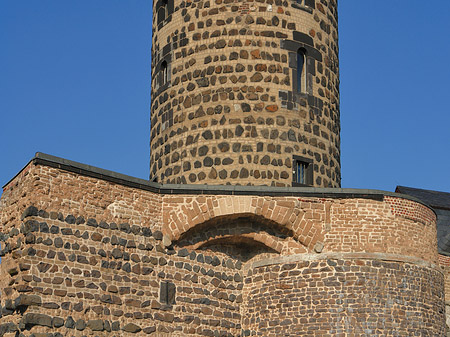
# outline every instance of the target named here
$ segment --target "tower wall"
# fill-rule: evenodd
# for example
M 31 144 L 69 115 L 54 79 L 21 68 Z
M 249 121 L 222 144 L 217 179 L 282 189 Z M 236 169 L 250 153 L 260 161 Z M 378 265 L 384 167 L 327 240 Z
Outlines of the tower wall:
M 337 9 L 336 1 L 303 0 L 298 2 L 286 0 L 237 1 L 225 0 L 189 1 L 169 0 L 154 2 L 152 61 L 151 146 L 151 179 L 164 183 L 203 184 L 226 184 L 291 186 L 294 181 L 319 187 L 340 187 L 340 144 Z M 296 178 L 297 161 L 308 166 L 308 173 L 304 180 Z
M 362 256 L 352 258 L 349 254 L 336 254 L 320 259 L 309 260 L 302 257 L 295 261 L 271 261 L 254 268 L 245 280 L 243 301 L 247 305 L 243 313 L 243 326 L 249 335 L 278 336 L 411 336 L 445 336 L 445 327 L 443 323 L 443 275 L 435 266 L 413 263 L 398 257 Z

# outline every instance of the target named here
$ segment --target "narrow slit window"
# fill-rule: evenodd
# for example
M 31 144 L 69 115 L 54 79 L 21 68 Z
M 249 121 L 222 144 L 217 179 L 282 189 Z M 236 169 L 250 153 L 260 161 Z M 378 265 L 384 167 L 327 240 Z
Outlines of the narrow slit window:
M 166 84 L 167 83 L 169 79 L 168 70 L 168 65 L 166 61 L 163 61 L 161 64 L 161 73 L 160 82 L 161 86 Z
M 304 50 L 300 48 L 297 52 L 297 92 L 301 93 L 306 91 L 306 79 L 305 68 L 306 54 Z
M 176 288 L 174 283 L 166 281 L 162 281 L 160 285 L 160 303 L 164 304 L 171 305 L 175 304 L 175 298 Z

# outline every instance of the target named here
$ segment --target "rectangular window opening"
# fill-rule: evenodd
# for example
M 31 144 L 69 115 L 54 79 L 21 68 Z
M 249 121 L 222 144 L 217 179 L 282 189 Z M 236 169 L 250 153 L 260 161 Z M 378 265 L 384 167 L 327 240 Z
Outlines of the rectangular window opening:
M 311 159 L 299 156 L 293 155 L 293 186 L 313 186 L 313 162 Z

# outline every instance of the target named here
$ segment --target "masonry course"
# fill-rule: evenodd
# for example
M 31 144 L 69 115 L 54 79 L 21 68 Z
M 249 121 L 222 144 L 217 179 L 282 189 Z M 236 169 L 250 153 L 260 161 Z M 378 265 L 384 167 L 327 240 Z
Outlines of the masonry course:
M 58 337 L 63 336 L 300 336 L 445 336 L 445 284 L 449 285 L 449 257 L 438 254 L 436 214 L 426 203 L 410 196 L 385 191 L 340 189 L 340 126 L 337 6 L 336 0 L 247 0 L 157 0 L 153 4 L 150 180 L 145 180 L 40 153 L 4 186 L 0 204 L 1 251 L 0 278 L 1 299 L 0 336 Z
M 291 186 L 294 168 L 293 155 L 299 155 L 313 160 L 314 177 L 310 184 L 319 187 L 340 187 L 340 140 L 338 75 L 337 6 L 335 1 L 316 1 L 296 2 L 276 0 L 241 2 L 217 0 L 213 1 L 168 1 L 168 14 L 164 20 L 156 14 L 153 19 L 151 135 L 151 178 L 162 183 Z M 297 50 L 305 51 L 302 89 L 298 88 Z M 154 14 L 164 10 L 164 1 L 154 1 Z
M 292 335 L 307 334 L 322 336 L 327 334 L 395 336 L 400 330 L 407 334 L 429 331 L 431 335 L 443 335 L 444 328 L 443 275 L 437 265 L 435 214 L 419 201 L 391 193 L 364 191 L 335 189 L 336 195 L 327 189 L 322 197 L 315 195 L 321 189 L 291 188 L 291 196 L 275 195 L 258 196 L 252 193 L 260 187 L 234 187 L 241 195 L 220 194 L 221 186 L 217 186 L 214 194 L 201 194 L 182 187 L 154 192 L 109 181 L 105 170 L 100 178 L 91 177 L 98 169 L 76 174 L 68 170 L 54 167 L 64 160 L 39 154 L 41 161 L 30 162 L 5 188 L 1 206 L 4 241 L 2 248 L 2 315 L 0 327 L 4 333 L 80 335 L 225 336 L 273 336 L 281 332 Z M 173 304 L 166 304 L 161 293 L 162 283 L 172 283 Z M 73 163 L 72 171 L 80 169 L 84 165 Z M 144 205 L 151 205 L 147 217 L 143 211 Z M 361 311 L 364 305 L 371 307 Z

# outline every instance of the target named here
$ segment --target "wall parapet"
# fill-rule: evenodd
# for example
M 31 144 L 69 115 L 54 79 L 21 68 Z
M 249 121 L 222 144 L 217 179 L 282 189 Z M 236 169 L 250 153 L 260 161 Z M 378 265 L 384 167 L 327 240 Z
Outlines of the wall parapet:
M 217 195 L 246 195 L 269 196 L 300 196 L 322 198 L 358 198 L 382 201 L 386 196 L 400 198 L 410 200 L 421 204 L 431 209 L 431 207 L 422 201 L 414 197 L 402 194 L 379 190 L 368 189 L 334 188 L 296 187 L 251 186 L 227 185 L 200 185 L 178 184 L 162 184 L 100 168 L 55 156 L 39 152 L 37 152 L 35 156 L 19 173 L 3 186 L 4 192 L 19 174 L 31 164 L 47 166 L 60 169 L 81 175 L 119 184 L 125 186 L 148 191 L 160 194 Z

